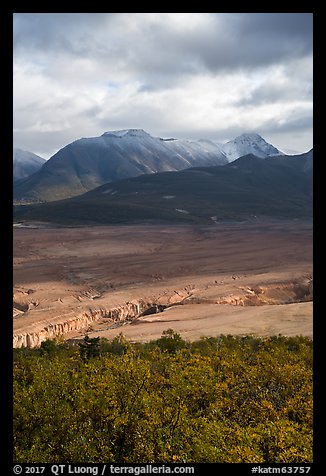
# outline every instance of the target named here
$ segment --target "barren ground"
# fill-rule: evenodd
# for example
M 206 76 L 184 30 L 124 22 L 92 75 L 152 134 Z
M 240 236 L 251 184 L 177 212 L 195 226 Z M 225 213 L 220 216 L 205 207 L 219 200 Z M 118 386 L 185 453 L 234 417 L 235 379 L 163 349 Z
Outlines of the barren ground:
M 267 223 L 220 224 L 209 226 L 183 226 L 141 225 L 65 228 L 14 228 L 14 335 L 42 335 L 41 340 L 47 337 L 48 327 L 61 322 L 71 322 L 80 315 L 97 317 L 82 329 L 73 329 L 64 334 L 64 338 L 80 338 L 86 334 L 111 338 L 121 332 L 133 341 L 144 341 L 159 337 L 165 329 L 172 328 L 188 339 L 224 334 L 285 335 L 312 335 L 312 224 L 298 222 L 265 222 Z M 114 318 L 106 312 L 113 309 L 126 309 L 127 304 L 140 302 L 168 306 L 163 312 L 135 317 L 123 311 Z

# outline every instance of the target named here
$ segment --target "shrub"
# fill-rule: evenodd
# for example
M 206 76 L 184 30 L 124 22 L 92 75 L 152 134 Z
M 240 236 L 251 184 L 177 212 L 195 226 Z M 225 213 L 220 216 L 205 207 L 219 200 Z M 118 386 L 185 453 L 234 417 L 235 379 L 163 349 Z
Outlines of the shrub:
M 225 336 L 203 339 L 189 344 L 170 328 L 159 339 L 149 344 L 131 344 L 121 334 L 111 341 L 86 338 L 82 346 L 46 342 L 40 349 L 14 349 L 14 459 L 16 463 L 43 462 L 59 463 L 88 462 L 137 463 L 253 462 L 262 463 L 300 463 L 312 461 L 312 340 L 300 337 L 285 338 L 280 336 L 262 339 Z

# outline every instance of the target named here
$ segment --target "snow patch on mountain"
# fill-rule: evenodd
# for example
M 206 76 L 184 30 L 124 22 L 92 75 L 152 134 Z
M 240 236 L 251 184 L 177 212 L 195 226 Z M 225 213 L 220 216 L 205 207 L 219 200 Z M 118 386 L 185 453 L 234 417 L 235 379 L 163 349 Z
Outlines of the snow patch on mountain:
M 176 208 L 175 210 L 180 213 L 189 214 L 190 212 L 184 209 L 180 209 Z
M 170 159 L 164 167 L 164 170 L 171 171 L 189 167 L 198 166 L 223 165 L 229 163 L 223 151 L 221 146 L 213 141 L 204 139 L 194 140 L 154 137 L 142 129 L 124 129 L 115 131 L 108 131 L 104 133 L 99 137 L 85 138 L 82 139 L 82 144 L 90 146 L 96 144 L 102 147 L 119 149 L 123 154 L 131 154 L 134 163 L 142 164 L 145 173 L 154 173 L 158 171 L 156 166 L 152 167 L 143 160 L 148 154 L 156 156 L 158 160 L 168 156 Z M 176 164 L 182 162 L 182 166 Z
M 149 134 L 142 129 L 125 129 L 121 130 L 113 131 L 108 131 L 102 134 L 102 136 L 108 136 L 113 137 L 111 136 L 120 137 L 141 137 L 139 138 L 147 137 L 151 137 L 150 134 Z

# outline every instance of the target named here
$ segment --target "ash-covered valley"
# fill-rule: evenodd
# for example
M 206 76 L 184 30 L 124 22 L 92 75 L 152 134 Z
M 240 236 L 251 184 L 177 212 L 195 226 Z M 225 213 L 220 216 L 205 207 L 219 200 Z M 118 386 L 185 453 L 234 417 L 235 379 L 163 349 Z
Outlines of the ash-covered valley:
M 168 328 L 173 329 L 189 340 L 224 334 L 243 335 L 312 335 L 312 224 L 308 221 L 265 220 L 240 223 L 222 223 L 208 226 L 192 225 L 134 225 L 58 228 L 53 226 L 14 228 L 14 347 L 38 347 L 44 339 L 62 336 L 66 339 L 81 340 L 85 335 L 112 338 L 121 332 L 131 341 L 146 341 L 157 338 Z

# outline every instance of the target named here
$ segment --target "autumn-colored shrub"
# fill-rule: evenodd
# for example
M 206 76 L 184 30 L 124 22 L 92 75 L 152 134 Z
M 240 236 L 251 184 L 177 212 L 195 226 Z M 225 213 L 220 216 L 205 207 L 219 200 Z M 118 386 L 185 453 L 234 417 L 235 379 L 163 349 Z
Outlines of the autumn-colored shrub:
M 159 340 L 143 344 L 131 344 L 121 335 L 111 341 L 86 339 L 85 347 L 59 342 L 47 342 L 39 349 L 14 349 L 14 462 L 72 463 L 77 462 L 155 463 L 238 462 L 262 462 L 294 463 L 312 462 L 312 340 L 304 337 L 287 338 L 280 336 L 262 338 L 225 336 L 206 338 L 190 343 L 172 330 L 167 330 Z

